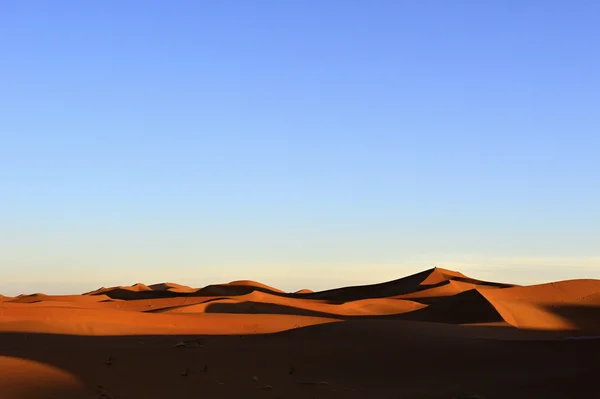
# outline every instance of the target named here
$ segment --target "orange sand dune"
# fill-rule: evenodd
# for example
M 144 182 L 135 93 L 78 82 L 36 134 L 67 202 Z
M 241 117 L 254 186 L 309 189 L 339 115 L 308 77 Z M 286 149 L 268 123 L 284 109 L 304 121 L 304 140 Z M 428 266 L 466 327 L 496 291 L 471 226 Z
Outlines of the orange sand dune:
M 441 298 L 454 295 L 476 288 L 478 286 L 473 283 L 450 280 L 442 282 L 431 288 L 426 288 L 421 290 L 406 294 L 396 296 L 394 298 L 414 300 L 424 303 L 429 303 L 438 301 Z
M 579 300 L 579 303 L 583 305 L 589 305 L 587 304 L 594 306 L 600 303 L 600 291 L 599 293 L 595 293 L 587 295 L 583 297 Z
M 572 331 L 600 332 L 600 280 L 572 280 L 532 286 L 503 288 L 474 286 L 470 290 L 468 286 L 456 286 L 456 281 L 435 288 L 401 296 L 399 298 L 410 298 L 414 300 L 427 299 L 428 307 L 400 316 L 405 319 L 459 324 L 490 323 L 504 322 L 520 329 L 537 330 Z
M 310 294 L 315 292 L 309 289 L 302 289 L 297 291 L 293 294 Z
M 169 291 L 185 293 L 190 292 L 194 292 L 197 290 L 193 288 L 188 286 L 167 282 L 165 283 L 160 283 L 149 285 L 149 288 L 153 291 Z
M 517 287 L 501 290 L 480 290 L 481 293 L 507 322 L 514 326 L 522 329 L 577 330 L 600 332 L 600 280 L 572 280 L 553 283 L 523 287 Z
M 208 286 L 200 289 L 194 293 L 194 295 L 203 296 L 224 296 L 228 297 L 233 296 L 240 296 L 249 294 L 255 292 L 262 292 L 284 296 L 289 296 L 289 295 L 275 288 L 260 283 L 244 281 L 240 282 L 239 281 L 227 284 L 217 284 Z
M 0 295 L 0 302 L 2 302 L 14 299 L 15 298 L 4 296 L 5 295 Z
M 284 292 L 278 289 L 255 281 L 249 280 L 236 280 L 238 281 L 233 281 L 228 283 L 227 285 L 242 286 L 247 286 L 257 288 L 262 290 L 263 291 L 268 291 L 280 293 Z
M 600 351 L 600 282 L 600 280 L 575 280 L 530 286 L 520 286 L 476 280 L 457 272 L 436 268 L 389 282 L 314 292 L 304 289 L 291 294 L 249 279 L 197 288 L 171 283 L 109 287 L 79 295 L 22 295 L 12 298 L 0 297 L 0 354 L 0 398 L 99 398 L 108 399 L 142 397 L 150 399 L 214 397 L 225 398 L 363 398 L 368 397 L 459 398 L 462 391 L 478 391 L 488 398 L 579 398 L 596 389 L 597 362 L 585 363 L 590 354 Z
M 109 288 L 102 287 L 96 290 L 82 294 L 91 296 L 96 295 L 108 295 L 116 291 L 121 291 L 133 293 L 146 292 L 151 292 L 152 290 L 151 288 L 141 283 L 137 283 L 130 286 L 125 286 L 107 287 Z
M 513 285 L 482 281 L 467 277 L 460 273 L 440 268 L 434 268 L 410 276 L 388 282 L 376 284 L 359 286 L 355 286 L 323 291 L 308 295 L 309 298 L 326 299 L 344 301 L 372 298 L 391 297 L 398 297 L 446 284 L 450 281 L 460 282 L 473 284 L 479 286 L 484 286 L 501 288 L 510 287 Z
M 154 290 L 148 286 L 138 283 L 131 286 L 121 286 L 105 288 L 103 287 L 97 290 L 85 293 L 84 296 L 93 296 L 102 295 L 111 299 L 129 300 L 162 298 L 169 297 L 175 297 L 182 293 L 186 293 L 184 288 L 183 292 L 179 292 L 175 287 L 166 289 L 160 289 Z
M 91 296 L 100 295 L 105 295 L 112 299 L 130 300 L 143 299 L 147 299 L 170 298 L 182 296 L 199 296 L 203 297 L 218 296 L 236 296 L 248 294 L 255 291 L 259 291 L 285 295 L 281 290 L 256 282 L 247 280 L 242 280 L 224 284 L 217 284 L 198 289 L 173 283 L 161 283 L 148 286 L 139 283 L 132 286 L 120 286 L 107 288 L 103 288 L 83 294 Z
M 32 303 L 47 302 L 66 302 L 89 303 L 99 302 L 111 299 L 107 296 L 102 294 L 93 296 L 75 295 L 57 295 L 35 294 L 30 295 L 22 295 L 16 298 L 10 300 L 10 302 L 15 303 Z
M 523 300 L 544 303 L 571 302 L 579 302 L 589 297 L 600 293 L 600 280 L 586 279 L 581 279 L 577 280 L 569 280 L 529 286 L 522 286 L 499 290 L 489 294 L 496 299 L 511 300 Z
M 171 308 L 182 306 L 192 305 L 223 298 L 219 296 L 189 296 L 179 296 L 163 298 L 156 298 L 135 300 L 121 301 L 114 303 L 104 305 L 105 308 L 124 310 L 148 312 L 155 312 L 167 310 Z
M 239 335 L 244 334 L 271 333 L 314 324 L 333 322 L 333 319 L 313 317 L 297 317 L 285 315 L 240 315 L 218 314 L 188 315 L 161 313 L 145 313 L 115 310 L 99 309 L 20 307 L 10 307 L 0 306 L 0 332 L 20 332 L 80 335 L 102 336 L 123 335 L 156 335 L 229 334 Z
M 412 320 L 438 322 L 442 323 L 459 324 L 487 323 L 502 322 L 504 320 L 496 308 L 476 289 L 461 292 L 461 293 L 444 298 L 424 308 L 411 313 L 401 315 L 402 319 Z
M 271 293 L 287 297 L 301 296 L 307 299 L 322 299 L 339 302 L 343 302 L 364 299 L 395 297 L 401 299 L 426 299 L 462 292 L 473 287 L 504 288 L 509 287 L 513 285 L 482 281 L 470 278 L 461 273 L 439 268 L 435 268 L 396 280 L 384 283 L 370 285 L 347 287 L 317 292 L 309 290 L 301 290 L 291 294 L 286 293 L 276 288 L 251 280 L 239 280 L 224 284 L 216 284 L 197 289 L 173 283 L 154 284 L 149 287 L 140 283 L 130 286 L 103 288 L 84 294 L 89 295 L 103 294 L 113 299 L 121 299 L 126 300 L 163 298 L 174 297 L 178 294 L 193 296 L 222 296 L 226 297 L 246 295 L 256 291 Z
M 396 317 L 408 320 L 455 324 L 505 324 L 521 329 L 535 329 L 591 332 L 600 331 L 599 315 L 596 310 L 600 305 L 600 280 L 578 280 L 523 287 L 474 279 L 457 272 L 439 268 L 434 268 L 407 277 L 380 284 L 348 287 L 317 292 L 305 290 L 294 293 L 287 293 L 256 281 L 240 280 L 225 284 L 210 285 L 199 289 L 172 283 L 162 283 L 149 286 L 142 284 L 104 288 L 82 295 L 51 296 L 42 294 L 22 295 L 15 298 L 2 298 L 3 312 L 14 311 L 13 316 L 28 315 L 25 320 L 19 319 L 20 325 L 28 325 L 35 322 L 36 309 L 43 309 L 47 314 L 41 321 L 45 329 L 52 318 L 48 315 L 62 315 L 65 328 L 70 331 L 77 322 L 67 322 L 69 308 L 72 313 L 72 321 L 81 316 L 86 321 L 80 323 L 82 332 L 89 331 L 95 334 L 105 330 L 111 333 L 144 331 L 149 333 L 153 328 L 170 333 L 174 329 L 166 328 L 160 317 L 184 317 L 178 325 L 185 331 L 205 331 L 207 317 L 225 317 L 229 315 L 251 315 L 298 317 L 300 326 L 306 323 L 302 317 L 325 319 L 342 319 L 356 317 Z M 98 319 L 91 323 L 86 317 L 85 308 Z M 264 331 L 278 331 L 282 328 L 270 326 Z M 224 326 L 225 331 L 239 327 Z M 210 327 L 213 333 L 220 329 Z
M 89 398 L 91 399 L 95 397 L 91 391 L 87 390 L 83 382 L 78 379 L 75 375 L 59 369 L 53 366 L 29 360 L 12 357 L 0 356 L 0 396 L 4 399 L 42 398 Z
M 373 316 L 399 314 L 413 311 L 426 306 L 419 303 L 405 300 L 380 298 L 370 299 L 348 302 L 341 304 L 332 304 L 317 300 L 308 300 L 282 297 L 260 292 L 254 292 L 246 295 L 216 300 L 210 300 L 199 304 L 179 306 L 168 311 L 174 313 L 230 313 L 235 314 L 239 313 L 252 314 L 284 314 L 323 317 L 350 316 Z

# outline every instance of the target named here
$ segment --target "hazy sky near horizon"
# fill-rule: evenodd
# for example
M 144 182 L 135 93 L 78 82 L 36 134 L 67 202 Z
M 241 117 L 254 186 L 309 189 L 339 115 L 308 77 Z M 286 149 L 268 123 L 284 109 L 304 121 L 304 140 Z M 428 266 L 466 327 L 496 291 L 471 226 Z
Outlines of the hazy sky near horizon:
M 382 281 L 438 265 L 479 277 L 521 283 L 600 276 L 600 3 L 595 1 L 203 1 L 8 1 L 0 3 L 0 293 L 44 292 L 79 292 L 108 285 L 173 281 L 197 286 L 247 277 L 290 290 Z

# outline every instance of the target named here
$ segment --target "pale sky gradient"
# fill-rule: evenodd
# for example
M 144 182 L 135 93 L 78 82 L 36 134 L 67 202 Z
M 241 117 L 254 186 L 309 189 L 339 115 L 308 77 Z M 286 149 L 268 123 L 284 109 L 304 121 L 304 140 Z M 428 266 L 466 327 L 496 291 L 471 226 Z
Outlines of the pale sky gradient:
M 600 4 L 596 1 L 274 1 L 60 1 L 9 0 L 0 2 L 0 293 L 11 295 L 23 292 L 82 292 L 102 286 L 169 281 L 198 286 L 237 279 L 255 279 L 288 290 L 377 282 L 392 279 L 438 265 L 477 277 L 525 284 L 571 278 L 600 278 Z

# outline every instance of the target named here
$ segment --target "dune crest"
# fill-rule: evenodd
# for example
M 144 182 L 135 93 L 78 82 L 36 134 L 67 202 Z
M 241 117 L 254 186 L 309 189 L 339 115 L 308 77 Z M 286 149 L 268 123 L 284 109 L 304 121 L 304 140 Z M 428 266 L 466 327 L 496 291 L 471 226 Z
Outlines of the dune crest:
M 273 287 L 255 281 L 249 280 L 238 280 L 230 282 L 226 285 L 241 286 L 246 286 L 258 288 L 272 292 L 283 293 L 283 291 Z

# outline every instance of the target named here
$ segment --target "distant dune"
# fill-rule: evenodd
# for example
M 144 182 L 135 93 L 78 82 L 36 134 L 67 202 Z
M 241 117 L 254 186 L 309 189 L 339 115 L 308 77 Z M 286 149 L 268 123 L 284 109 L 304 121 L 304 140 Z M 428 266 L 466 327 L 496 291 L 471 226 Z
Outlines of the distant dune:
M 295 294 L 311 294 L 315 292 L 309 289 L 302 289 L 297 291 L 296 290 Z
M 0 398 L 32 398 L 190 398 L 205 397 L 236 398 L 363 398 L 368 397 L 459 398 L 462 391 L 479 391 L 486 398 L 578 398 L 593 389 L 599 368 L 583 361 L 600 350 L 600 280 L 575 280 L 524 286 L 478 280 L 454 271 L 435 268 L 388 282 L 318 291 L 304 289 L 291 293 L 249 279 L 195 288 L 170 282 L 101 288 L 81 295 L 47 295 L 40 293 L 0 299 Z
M 163 283 L 153 284 L 148 287 L 153 291 L 163 291 L 182 292 L 182 293 L 195 291 L 195 289 L 191 287 L 174 283 L 166 282 L 168 283 Z
M 239 280 L 237 281 L 233 281 L 229 283 L 228 284 L 228 285 L 239 286 L 244 286 L 251 287 L 262 290 L 263 291 L 267 291 L 279 293 L 283 293 L 284 292 L 278 289 L 258 282 L 249 280 Z

